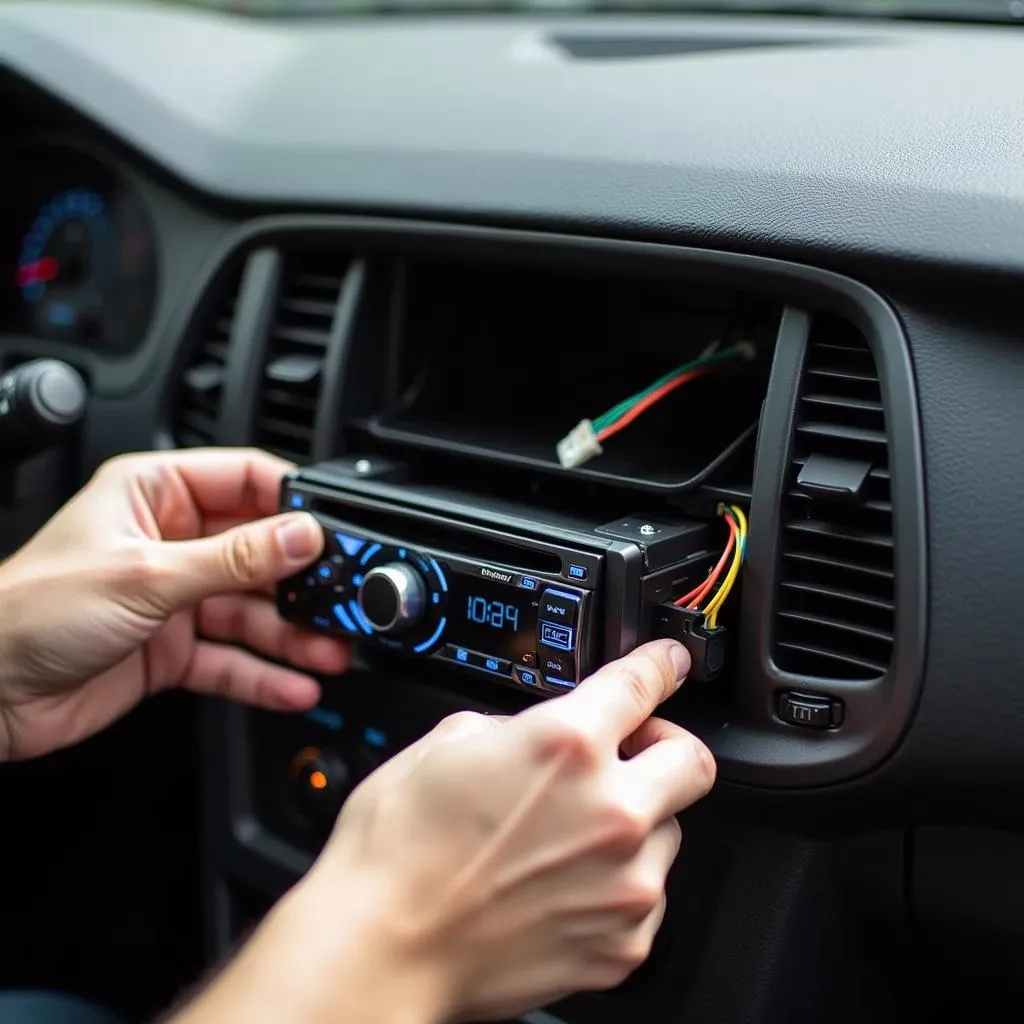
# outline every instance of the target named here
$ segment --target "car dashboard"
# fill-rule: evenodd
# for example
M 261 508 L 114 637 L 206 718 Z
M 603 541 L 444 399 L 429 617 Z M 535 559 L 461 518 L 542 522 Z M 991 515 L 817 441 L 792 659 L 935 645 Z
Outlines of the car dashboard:
M 650 961 L 617 991 L 578 997 L 526 1019 L 538 1024 L 639 1020 L 805 1021 L 914 1020 L 947 1008 L 972 1014 L 1020 990 L 1024 887 L 1020 880 L 1024 639 L 1013 611 L 1024 592 L 1013 540 L 1024 521 L 1020 276 L 1024 275 L 1024 179 L 1020 175 L 1021 35 L 1012 27 L 833 18 L 645 14 L 253 19 L 201 10 L 92 3 L 7 4 L 0 11 L 0 210 L 0 370 L 43 356 L 72 364 L 89 384 L 89 410 L 77 435 L 33 460 L 0 510 L 10 551 L 106 458 L 131 449 L 255 445 L 322 472 L 352 501 L 339 516 L 371 534 L 383 512 L 435 516 L 548 541 L 636 527 L 636 549 L 653 558 L 653 531 L 689 524 L 717 537 L 723 504 L 749 516 L 744 569 L 724 616 L 725 668 L 686 686 L 665 712 L 705 738 L 720 764 L 716 793 L 683 817 L 685 848 L 671 880 L 669 913 Z M 65 979 L 142 1020 L 233 947 L 312 862 L 346 793 L 384 759 L 460 707 L 513 712 L 534 700 L 509 669 L 473 671 L 373 650 L 350 622 L 361 656 L 309 715 L 279 715 L 175 697 L 80 750 L 0 772 L 2 799 L 27 815 L 58 784 L 76 833 L 49 821 L 4 857 L 69 915 L 105 915 L 114 936 L 133 936 L 134 983 L 127 994 L 94 952 L 50 959 Z M 723 339 L 741 339 L 757 356 L 734 375 L 679 391 L 581 466 L 562 466 L 555 445 L 569 430 Z M 600 630 L 602 661 L 645 637 L 640 591 L 610 581 L 600 599 L 635 625 Z M 12 910 L 27 939 L 0 967 L 5 984 L 34 978 L 48 939 L 32 899 Z M 71 846 L 80 870 L 54 884 L 51 870 Z

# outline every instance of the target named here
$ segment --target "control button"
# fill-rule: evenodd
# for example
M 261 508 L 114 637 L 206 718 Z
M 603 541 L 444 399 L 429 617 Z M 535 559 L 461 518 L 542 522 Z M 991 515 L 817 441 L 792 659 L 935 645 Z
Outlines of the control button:
M 536 591 L 539 586 L 539 582 L 536 578 L 525 576 L 521 576 L 518 580 L 518 586 L 523 589 L 527 590 Z
M 489 655 L 477 654 L 474 657 L 476 666 L 489 672 L 504 675 L 508 675 L 510 671 L 510 663 L 508 660 Z
M 363 547 L 365 543 L 364 539 L 342 532 L 335 532 L 334 537 L 343 553 L 350 558 L 355 557 Z
M 539 625 L 539 640 L 541 645 L 565 651 L 573 651 L 575 643 L 575 631 L 572 627 L 550 622 L 542 621 Z
M 780 695 L 777 708 L 778 717 L 789 724 L 806 728 L 823 730 L 837 728 L 843 721 L 843 706 L 840 701 L 823 695 L 801 693 L 790 691 Z
M 291 493 L 288 498 L 288 504 L 291 509 L 301 509 L 305 507 L 305 498 L 302 494 Z
M 540 669 L 545 676 L 554 676 L 563 679 L 575 679 L 575 663 L 571 655 L 552 651 L 550 652 L 544 651 L 541 655 Z
M 537 672 L 521 665 L 517 665 L 512 668 L 512 676 L 518 683 L 528 686 L 535 687 L 540 684 L 540 679 Z
M 578 620 L 580 607 L 580 596 L 567 591 L 549 587 L 543 591 L 540 601 L 540 616 L 544 619 L 552 622 L 575 626 Z
M 315 747 L 307 747 L 299 752 L 293 759 L 290 766 L 290 774 L 297 804 L 302 813 L 319 824 L 328 825 L 333 823 L 351 787 L 351 773 L 347 765 L 335 755 Z
M 586 581 L 589 575 L 589 571 L 587 567 L 579 564 L 572 564 L 568 567 L 567 574 L 571 579 L 582 581 Z
M 549 689 L 556 692 L 562 692 L 574 689 L 576 685 L 575 681 L 571 679 L 564 679 L 553 676 L 546 676 L 544 679 L 544 686 Z
M 366 726 L 363 732 L 363 741 L 369 746 L 375 749 L 386 749 L 388 746 L 388 740 L 386 734 L 378 728 L 370 726 Z
M 418 572 L 403 562 L 393 562 L 371 569 L 366 575 L 359 590 L 359 607 L 363 615 L 372 627 L 383 633 L 402 631 L 417 623 L 422 616 L 426 603 L 427 594 L 424 581 Z
M 442 653 L 443 658 L 462 664 L 471 664 L 471 653 L 468 649 L 449 644 L 444 649 Z
M 334 579 L 335 573 L 334 566 L 326 561 L 320 563 L 316 569 L 316 574 L 319 579 L 324 582 L 330 582 Z
M 537 664 L 537 653 L 531 651 L 523 654 L 521 658 L 521 663 L 526 666 L 531 667 L 535 667 Z
M 354 621 L 350 613 L 342 603 L 338 603 L 333 606 L 334 614 L 342 628 L 351 633 L 357 633 L 359 630 Z

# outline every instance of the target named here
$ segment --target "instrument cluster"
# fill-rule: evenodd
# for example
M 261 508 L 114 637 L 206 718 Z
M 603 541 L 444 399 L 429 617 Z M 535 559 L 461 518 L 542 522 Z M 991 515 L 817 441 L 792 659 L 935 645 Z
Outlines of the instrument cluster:
M 155 310 L 158 282 L 158 263 L 155 231 L 142 197 L 119 171 L 89 154 L 66 145 L 29 145 L 13 148 L 3 160 L 6 188 L 0 199 L 0 336 L 66 343 L 109 354 L 131 351 L 145 338 Z

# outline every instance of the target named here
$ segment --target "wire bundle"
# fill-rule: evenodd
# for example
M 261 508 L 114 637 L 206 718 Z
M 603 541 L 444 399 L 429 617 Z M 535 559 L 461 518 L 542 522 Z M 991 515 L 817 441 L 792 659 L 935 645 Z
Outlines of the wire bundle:
M 741 342 L 720 351 L 709 350 L 696 359 L 672 370 L 641 391 L 620 402 L 614 407 L 592 421 L 598 442 L 603 442 L 626 427 L 661 399 L 683 385 L 706 374 L 722 364 L 742 359 L 750 359 L 753 355 L 753 348 L 748 342 Z
M 716 629 L 718 613 L 735 584 L 745 557 L 748 533 L 747 517 L 738 506 L 719 504 L 717 511 L 725 520 L 729 528 L 729 537 L 722 555 L 704 582 L 674 602 L 676 606 L 696 611 L 707 601 L 703 608 L 705 628 Z

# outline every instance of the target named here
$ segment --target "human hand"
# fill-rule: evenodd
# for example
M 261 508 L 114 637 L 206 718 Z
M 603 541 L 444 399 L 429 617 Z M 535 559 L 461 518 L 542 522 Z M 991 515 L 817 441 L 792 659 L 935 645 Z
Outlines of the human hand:
M 256 450 L 209 449 L 120 456 L 103 465 L 86 487 L 0 568 L 0 760 L 36 756 L 73 743 L 102 729 L 145 697 L 175 686 L 277 709 L 306 709 L 318 703 L 319 687 L 311 677 L 231 646 L 241 642 L 268 657 L 322 673 L 341 673 L 350 663 L 349 649 L 342 642 L 307 633 L 279 619 L 270 596 L 273 583 L 313 561 L 323 547 L 322 531 L 308 513 L 276 514 L 281 480 L 291 464 Z
M 716 777 L 713 757 L 702 743 L 677 725 L 649 716 L 677 687 L 690 665 L 682 646 L 659 640 L 600 670 L 574 691 L 506 719 L 466 713 L 454 716 L 376 771 L 349 797 L 328 844 L 310 873 L 272 913 L 235 966 L 178 1023 L 275 1021 L 418 1024 L 509 1018 L 577 991 L 613 988 L 646 958 L 665 909 L 665 878 L 680 846 L 680 829 L 674 816 L 707 793 Z

